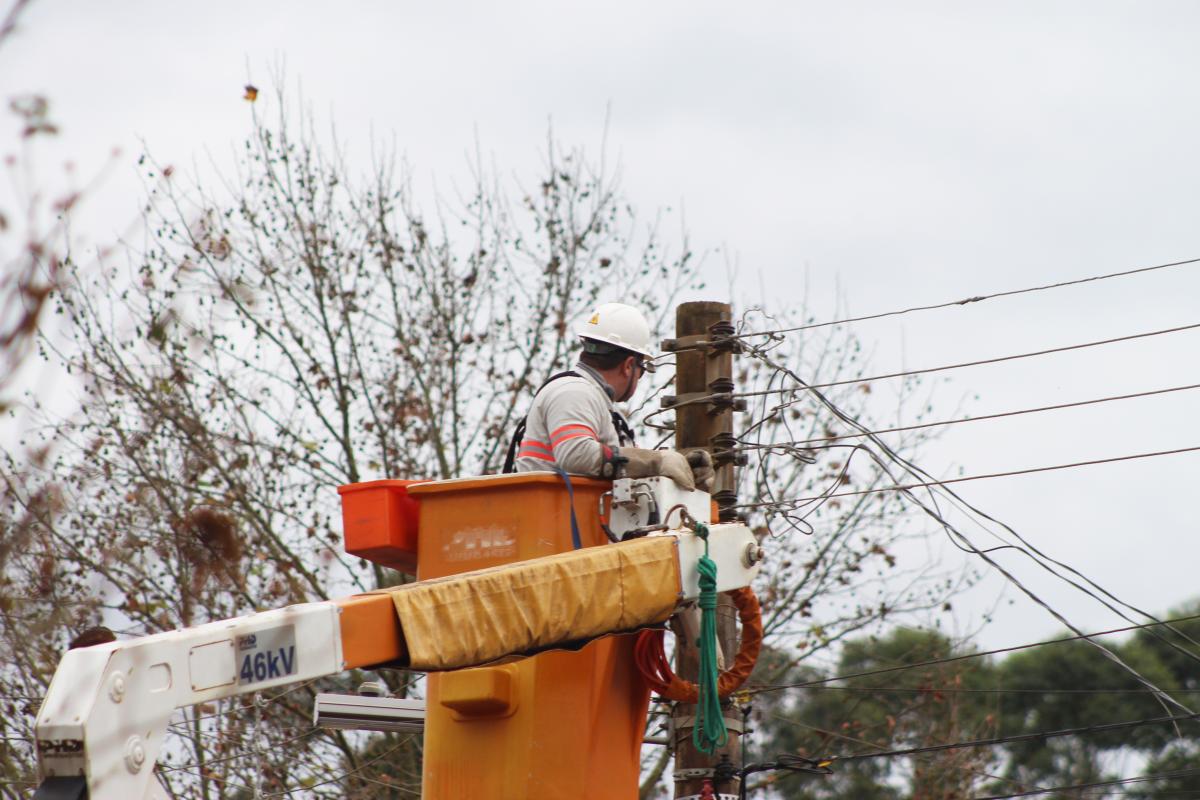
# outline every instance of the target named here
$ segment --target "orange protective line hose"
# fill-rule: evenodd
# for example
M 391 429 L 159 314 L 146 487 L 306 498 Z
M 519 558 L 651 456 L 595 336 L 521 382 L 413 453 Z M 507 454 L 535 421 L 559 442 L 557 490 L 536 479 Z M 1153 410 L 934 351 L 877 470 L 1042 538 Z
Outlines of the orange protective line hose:
M 718 695 L 725 698 L 742 686 L 751 673 L 760 653 L 763 637 L 761 606 L 752 589 L 745 587 L 727 593 L 738 609 L 742 629 L 738 653 L 730 669 L 723 671 L 718 679 Z M 635 645 L 635 662 L 644 679 L 654 692 L 665 699 L 677 702 L 694 703 L 698 701 L 698 688 L 696 684 L 678 677 L 673 671 L 666 657 L 664 647 L 664 630 L 643 630 Z

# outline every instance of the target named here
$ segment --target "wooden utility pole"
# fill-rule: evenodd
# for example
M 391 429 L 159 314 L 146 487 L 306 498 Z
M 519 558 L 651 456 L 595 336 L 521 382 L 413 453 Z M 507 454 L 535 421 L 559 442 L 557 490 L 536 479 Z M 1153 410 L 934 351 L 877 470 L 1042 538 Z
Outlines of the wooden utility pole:
M 663 398 L 663 406 L 676 408 L 675 439 L 676 449 L 705 448 L 713 455 L 716 474 L 713 496 L 719 507 L 719 522 L 737 520 L 735 468 L 740 462 L 734 451 L 733 412 L 745 409 L 745 402 L 733 399 L 733 355 L 737 350 L 730 304 L 717 302 L 688 302 L 677 307 L 676 339 L 664 342 L 664 350 L 676 352 L 676 395 Z M 675 798 L 699 797 L 707 778 L 718 798 L 738 797 L 738 778 L 714 775 L 714 769 L 725 755 L 729 764 L 738 764 L 742 719 L 727 700 L 722 706 L 729 737 L 727 744 L 709 756 L 696 750 L 691 739 L 695 722 L 695 705 L 678 703 L 673 710 L 673 745 L 675 749 Z M 737 613 L 731 601 L 722 594 L 717 608 L 718 636 L 724 660 L 731 660 L 738 649 Z M 676 626 L 676 673 L 688 680 L 697 681 L 699 669 L 699 652 L 694 631 L 686 633 Z

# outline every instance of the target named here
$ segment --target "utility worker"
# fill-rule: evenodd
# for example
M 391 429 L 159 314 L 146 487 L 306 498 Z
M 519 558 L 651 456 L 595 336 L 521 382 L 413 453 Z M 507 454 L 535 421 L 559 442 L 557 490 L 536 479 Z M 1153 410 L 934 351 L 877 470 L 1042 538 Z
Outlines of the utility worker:
M 675 450 L 649 450 L 636 447 L 632 430 L 614 403 L 627 401 L 634 395 L 643 372 L 653 371 L 650 327 L 639 310 L 621 303 L 601 304 L 577 331 L 584 348 L 574 369 L 549 377 L 536 394 L 526 419 L 518 426 L 504 471 L 545 471 L 555 465 L 572 475 L 609 478 L 624 476 L 633 478 L 667 476 L 684 488 L 711 491 L 715 474 L 709 454 L 703 449 L 690 450 L 687 455 Z

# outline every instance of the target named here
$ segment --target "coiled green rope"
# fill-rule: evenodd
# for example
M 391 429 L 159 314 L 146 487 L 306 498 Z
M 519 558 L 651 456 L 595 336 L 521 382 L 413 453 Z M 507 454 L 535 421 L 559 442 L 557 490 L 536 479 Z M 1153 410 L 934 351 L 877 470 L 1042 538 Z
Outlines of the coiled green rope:
M 716 627 L 717 583 L 717 564 L 709 558 L 708 539 L 708 527 L 698 522 L 693 525 L 694 532 L 704 540 L 704 555 L 698 560 L 701 618 L 700 634 L 697 644 L 700 651 L 696 721 L 693 730 L 693 743 L 699 752 L 710 754 L 729 740 L 718 692 L 717 631 Z

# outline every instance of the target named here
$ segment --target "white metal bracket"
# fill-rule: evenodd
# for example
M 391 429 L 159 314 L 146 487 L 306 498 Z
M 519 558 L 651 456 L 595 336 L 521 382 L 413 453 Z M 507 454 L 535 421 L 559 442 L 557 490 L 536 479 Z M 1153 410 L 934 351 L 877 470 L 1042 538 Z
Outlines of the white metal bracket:
M 703 491 L 683 489 L 670 478 L 655 476 L 646 478 L 623 478 L 613 481 L 611 514 L 609 528 L 619 538 L 625 533 L 636 529 L 664 523 L 676 529 L 680 524 L 679 510 L 675 510 L 681 505 L 693 519 L 705 523 L 711 521 L 711 496 Z

